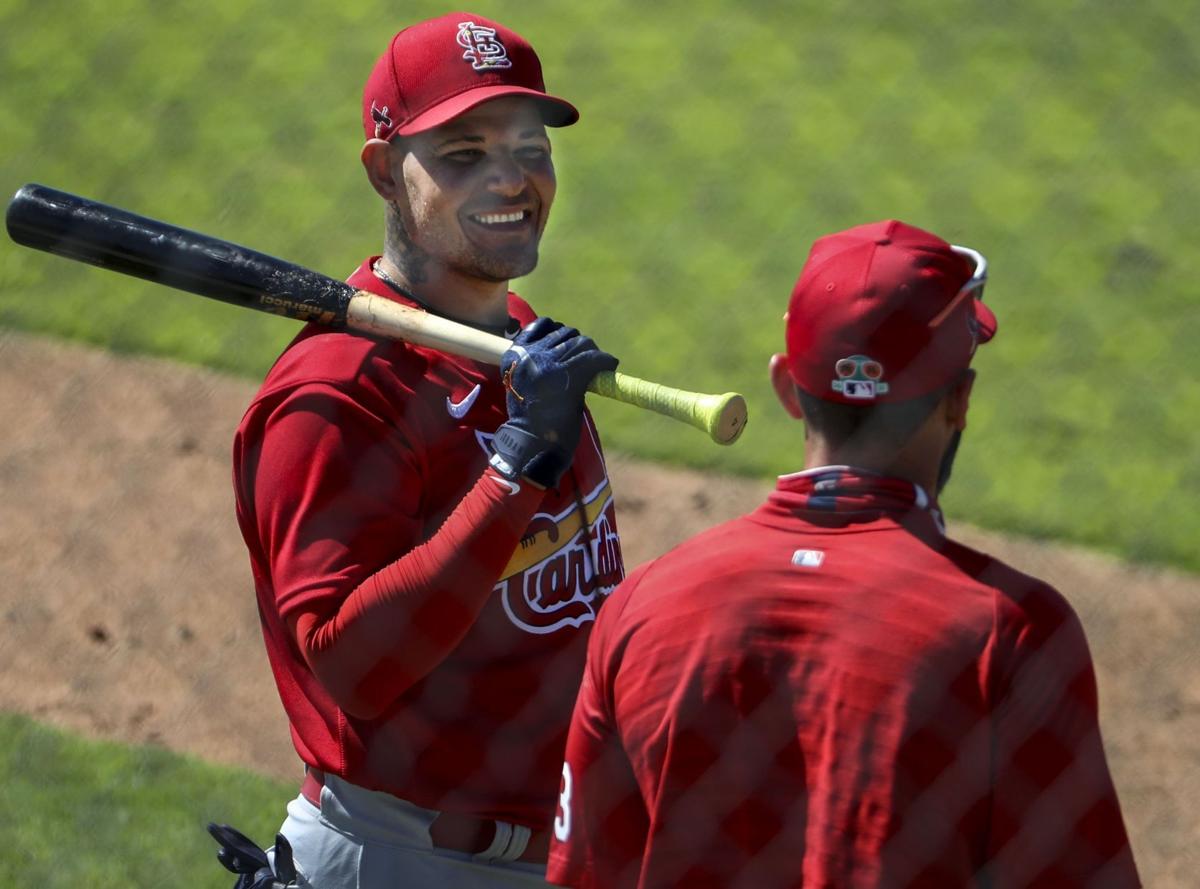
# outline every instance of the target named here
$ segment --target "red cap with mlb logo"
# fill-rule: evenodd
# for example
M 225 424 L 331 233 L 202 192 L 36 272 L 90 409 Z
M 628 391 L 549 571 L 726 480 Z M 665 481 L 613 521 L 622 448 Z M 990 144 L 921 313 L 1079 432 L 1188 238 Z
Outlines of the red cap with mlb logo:
M 801 389 L 822 400 L 861 405 L 908 400 L 937 391 L 968 367 L 978 344 L 990 340 L 998 328 L 995 316 L 981 300 L 987 262 L 975 251 L 951 245 L 933 234 L 895 220 L 863 225 L 816 240 L 791 296 L 786 322 L 787 361 L 791 377 Z
M 505 96 L 524 95 L 537 99 L 546 126 L 567 126 L 578 120 L 578 112 L 569 102 L 546 93 L 540 62 L 529 41 L 502 25 L 470 13 L 458 12 L 417 23 L 397 33 L 367 79 L 363 97 L 363 125 L 366 138 L 390 139 L 397 135 L 412 135 L 440 125 L 486 101 Z

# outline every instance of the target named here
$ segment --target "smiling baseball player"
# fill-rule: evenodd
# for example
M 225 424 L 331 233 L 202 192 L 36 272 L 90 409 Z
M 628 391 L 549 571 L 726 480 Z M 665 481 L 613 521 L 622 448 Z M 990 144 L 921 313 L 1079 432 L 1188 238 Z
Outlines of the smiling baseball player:
M 597 623 L 569 737 L 548 876 L 553 883 L 574 887 L 945 889 L 949 887 L 1076 889 L 1140 885 L 1098 731 L 1096 683 L 1082 627 L 1067 601 L 1047 584 L 947 538 L 937 502 L 967 418 L 976 346 L 994 336 L 997 320 L 981 299 L 987 265 L 978 253 L 892 220 L 858 227 L 817 240 L 791 297 L 786 324 L 787 352 L 771 359 L 771 380 L 788 415 L 805 421 L 805 470 L 783 477 L 760 509 L 699 536 L 633 573 L 611 597 Z
M 309 326 L 273 366 L 238 429 L 233 456 L 238 519 L 250 554 L 267 651 L 306 777 L 283 826 L 301 882 L 322 888 L 404 886 L 541 886 L 567 723 L 595 610 L 624 574 L 611 493 L 595 427 L 582 402 L 586 384 L 617 361 L 576 331 L 541 317 L 508 289 L 508 280 L 531 272 L 557 188 L 546 127 L 567 126 L 578 118 L 570 103 L 546 93 L 537 56 L 525 39 L 496 22 L 460 12 L 407 27 L 393 38 L 365 83 L 363 168 L 386 208 L 385 251 L 366 260 L 348 280 L 354 287 L 513 339 L 500 369 L 428 348 Z

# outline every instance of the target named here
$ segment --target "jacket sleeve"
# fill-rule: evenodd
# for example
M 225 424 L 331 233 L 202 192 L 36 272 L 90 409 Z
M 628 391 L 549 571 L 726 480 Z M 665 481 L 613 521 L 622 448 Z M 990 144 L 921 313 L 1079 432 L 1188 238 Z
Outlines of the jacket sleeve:
M 309 668 L 347 714 L 373 719 L 437 665 L 469 631 L 542 498 L 542 491 L 529 484 L 514 486 L 488 469 L 476 478 L 463 478 L 463 498 L 442 525 L 425 540 L 420 444 L 410 440 L 383 411 L 329 384 L 307 384 L 270 407 L 257 427 L 255 448 L 240 448 L 241 500 L 252 503 L 254 527 L 267 559 L 278 608 Z

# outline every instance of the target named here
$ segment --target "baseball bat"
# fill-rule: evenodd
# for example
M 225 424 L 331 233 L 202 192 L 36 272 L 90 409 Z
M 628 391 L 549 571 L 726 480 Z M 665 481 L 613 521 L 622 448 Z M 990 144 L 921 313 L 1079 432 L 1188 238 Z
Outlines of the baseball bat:
M 293 263 L 226 241 L 38 184 L 30 184 L 19 189 L 6 210 L 6 224 L 9 235 L 16 243 L 228 303 L 288 317 L 405 341 L 497 365 L 510 343 L 504 338 L 377 296 Z M 745 428 L 747 416 L 744 398 L 736 393 L 710 395 L 676 389 L 617 372 L 603 372 L 590 383 L 589 391 L 689 423 L 706 432 L 717 444 L 732 444 Z

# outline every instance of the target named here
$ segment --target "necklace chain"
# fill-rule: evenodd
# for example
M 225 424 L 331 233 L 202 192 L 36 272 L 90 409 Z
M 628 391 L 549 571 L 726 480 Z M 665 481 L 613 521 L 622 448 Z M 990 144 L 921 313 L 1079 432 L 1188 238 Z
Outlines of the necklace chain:
M 510 316 L 506 324 L 502 326 L 481 324 L 452 318 L 434 309 L 411 293 L 401 285 L 382 268 L 382 257 L 370 266 L 373 273 L 394 291 L 415 303 L 427 312 L 491 333 L 511 339 L 519 331 L 521 326 L 517 319 Z
M 380 259 L 373 264 L 372 270 L 376 276 L 398 293 L 416 302 L 421 303 L 414 296 L 405 289 L 382 268 L 382 260 Z

